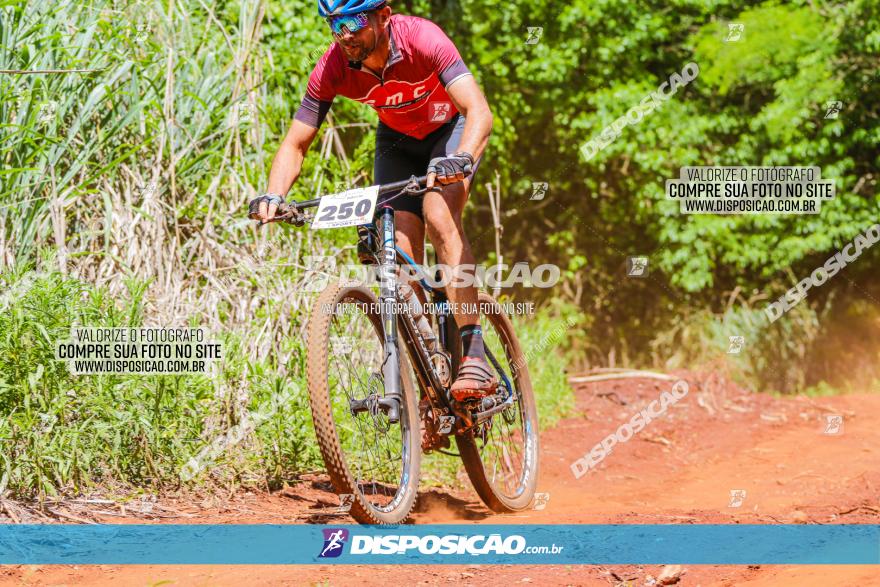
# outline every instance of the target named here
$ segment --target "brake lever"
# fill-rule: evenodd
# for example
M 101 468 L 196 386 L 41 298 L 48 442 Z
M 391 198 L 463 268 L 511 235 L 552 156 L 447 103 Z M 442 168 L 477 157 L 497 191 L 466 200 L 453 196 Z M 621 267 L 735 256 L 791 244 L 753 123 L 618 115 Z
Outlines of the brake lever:
M 414 175 L 410 178 L 409 182 L 398 195 L 406 194 L 409 195 L 420 195 L 428 192 L 430 188 L 420 188 L 419 185 L 418 178 Z M 432 190 L 437 188 L 435 186 Z
M 294 216 L 296 207 L 285 203 L 279 205 L 276 214 L 273 218 L 263 221 L 262 219 L 259 223 L 259 226 L 274 222 L 287 222 L 299 226 L 305 225 L 306 221 L 305 215 L 301 216 L 303 222 L 299 223 L 291 220 Z M 283 212 L 279 215 L 277 212 Z
M 436 186 L 430 190 L 426 187 L 427 188 L 419 188 L 417 183 L 415 184 L 411 183 L 404 187 L 402 191 L 396 195 L 420 195 L 437 189 Z

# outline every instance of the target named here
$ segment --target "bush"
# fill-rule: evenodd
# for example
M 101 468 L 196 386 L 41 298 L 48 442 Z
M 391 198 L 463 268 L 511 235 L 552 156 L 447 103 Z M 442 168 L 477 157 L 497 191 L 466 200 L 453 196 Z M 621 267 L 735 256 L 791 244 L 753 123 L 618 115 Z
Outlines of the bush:
M 752 308 L 750 302 L 742 300 L 737 306 L 732 299 L 726 310 L 719 315 L 707 310 L 700 310 L 684 317 L 678 325 L 657 335 L 652 342 L 655 364 L 666 369 L 690 369 L 707 366 L 726 369 L 735 381 L 756 391 L 774 391 L 790 393 L 802 389 L 807 381 L 808 357 L 819 337 L 819 314 L 805 301 L 797 305 L 782 318 L 771 324 L 766 319 L 762 310 Z M 743 337 L 741 350 L 734 352 L 736 343 L 730 337 Z
M 57 340 L 68 338 L 71 326 L 143 326 L 145 284 L 129 281 L 128 296 L 113 299 L 107 291 L 55 272 L 39 273 L 32 270 L 2 273 L 4 292 L 0 316 L 0 416 L 0 479 L 16 496 L 29 497 L 66 492 L 81 492 L 110 481 L 145 488 L 178 487 L 184 466 L 245 419 L 256 423 L 253 431 L 200 461 L 196 482 L 274 484 L 320 462 L 314 443 L 301 366 L 292 364 L 290 371 L 266 360 L 250 363 L 240 334 L 221 333 L 225 359 L 214 366 L 215 375 L 72 375 L 64 362 L 54 360 L 54 347 Z M 286 397 L 285 403 L 272 406 L 276 396 Z

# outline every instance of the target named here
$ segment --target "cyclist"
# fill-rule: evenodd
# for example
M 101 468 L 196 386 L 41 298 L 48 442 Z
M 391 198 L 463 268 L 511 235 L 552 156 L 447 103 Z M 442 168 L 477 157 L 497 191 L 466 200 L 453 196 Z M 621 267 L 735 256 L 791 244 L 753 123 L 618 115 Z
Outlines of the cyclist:
M 395 209 L 397 244 L 413 259 L 422 260 L 426 228 L 441 263 L 454 267 L 475 262 L 460 221 L 472 180 L 488 141 L 493 120 L 488 104 L 453 43 L 437 25 L 427 19 L 394 14 L 384 0 L 318 0 L 319 15 L 327 20 L 335 41 L 313 67 L 302 102 L 272 164 L 267 192 L 249 203 L 251 217 L 266 220 L 273 218 L 278 205 L 299 176 L 305 156 L 337 94 L 370 105 L 378 112 L 379 122 L 376 134 L 374 181 L 380 185 L 428 173 L 427 187 L 433 188 L 421 198 L 398 197 L 389 204 Z M 486 360 L 478 314 L 472 311 L 477 307 L 477 288 L 452 285 L 446 289 L 461 334 L 463 359 L 450 392 L 457 401 L 479 398 L 494 392 L 497 382 Z

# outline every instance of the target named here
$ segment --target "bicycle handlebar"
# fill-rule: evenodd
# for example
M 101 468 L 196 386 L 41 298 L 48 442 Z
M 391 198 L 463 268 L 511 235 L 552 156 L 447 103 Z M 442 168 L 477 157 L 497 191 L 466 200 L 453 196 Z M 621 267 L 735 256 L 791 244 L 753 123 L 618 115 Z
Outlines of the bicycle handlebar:
M 383 195 L 397 191 L 399 193 L 392 197 L 397 197 L 404 194 L 417 195 L 425 193 L 428 189 L 424 187 L 428 176 L 412 176 L 408 179 L 379 186 L 378 194 Z M 291 207 L 302 210 L 319 206 L 321 198 L 316 198 L 310 200 L 286 203 L 279 206 L 275 217 L 265 222 L 275 222 L 289 220 L 291 217 Z
M 379 186 L 379 195 L 383 195 L 389 193 L 397 191 L 406 191 L 412 194 L 425 193 L 421 190 L 426 182 L 426 176 L 417 177 L 413 176 L 409 179 L 400 181 Z M 320 202 L 320 198 L 313 199 L 299 202 L 290 202 L 300 210 L 318 206 Z M 411 184 L 419 186 L 416 190 L 406 190 Z

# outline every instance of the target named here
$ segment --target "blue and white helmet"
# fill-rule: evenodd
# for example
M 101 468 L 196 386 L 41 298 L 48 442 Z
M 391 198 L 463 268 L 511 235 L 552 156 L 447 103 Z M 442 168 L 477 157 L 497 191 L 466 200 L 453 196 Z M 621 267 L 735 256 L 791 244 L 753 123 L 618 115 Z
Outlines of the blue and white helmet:
M 332 16 L 351 15 L 375 9 L 386 3 L 386 0 L 318 0 L 318 6 L 319 14 L 323 19 Z

